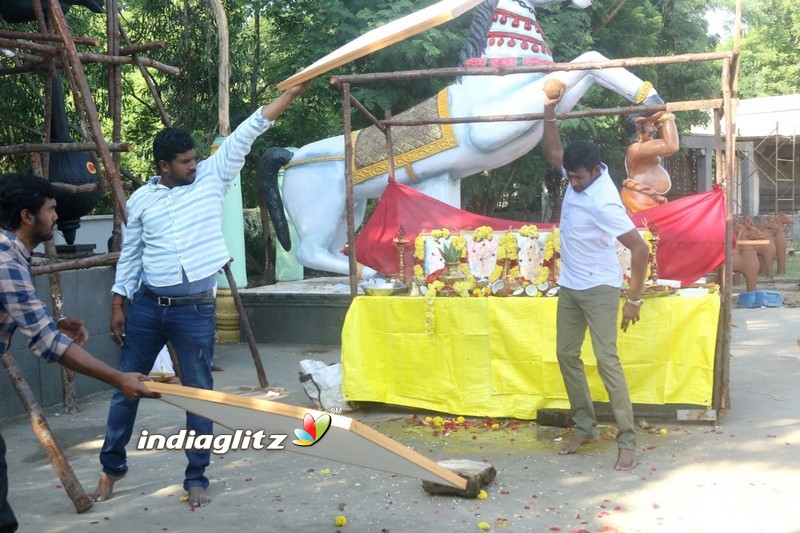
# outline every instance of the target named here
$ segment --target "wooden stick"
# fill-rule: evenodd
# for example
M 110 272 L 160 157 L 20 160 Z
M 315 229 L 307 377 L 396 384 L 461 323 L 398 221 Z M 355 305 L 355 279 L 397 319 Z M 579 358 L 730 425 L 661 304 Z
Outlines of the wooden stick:
M 9 155 L 22 153 L 41 152 L 86 152 L 98 150 L 98 146 L 104 146 L 110 152 L 126 152 L 130 150 L 130 143 L 104 143 L 100 145 L 94 142 L 65 142 L 63 143 L 27 143 L 5 146 L 0 146 L 0 155 Z
M 63 390 L 64 412 L 68 414 L 77 414 L 78 410 L 76 395 L 76 388 L 74 372 L 69 368 L 62 366 L 61 371 Z M 52 315 L 59 318 L 66 316 L 64 309 L 64 301 L 59 270 L 48 273 L 49 279 L 52 310 Z M 44 243 L 46 256 L 48 260 L 53 262 L 57 261 L 57 254 L 54 241 L 51 239 Z
M 170 127 L 172 125 L 162 100 L 153 80 L 150 74 L 145 67 L 144 63 L 140 59 L 138 54 L 133 54 L 132 57 L 146 83 L 157 106 L 163 123 L 166 127 Z M 119 24 L 119 32 L 121 37 L 128 47 L 132 46 L 131 42 L 121 24 Z
M 386 126 L 376 117 L 362 104 L 351 94 L 349 96 L 352 105 L 353 105 L 384 134 L 386 131 Z M 336 79 L 331 79 L 331 84 L 341 93 L 343 90 L 342 84 Z
M 67 459 L 60 448 L 51 431 L 43 410 L 25 379 L 11 351 L 0 356 L 0 362 L 8 374 L 10 381 L 22 403 L 29 417 L 35 434 L 51 463 L 67 493 L 73 502 L 78 513 L 82 513 L 92 507 L 93 503 L 82 487 Z
M 353 194 L 353 169 L 350 163 L 353 158 L 353 152 L 350 99 L 350 83 L 342 83 L 343 103 L 344 130 L 345 152 L 345 174 L 347 233 L 350 291 L 351 298 L 357 297 L 357 279 L 358 275 L 357 266 L 355 244 L 354 201 Z
M 50 2 L 51 19 L 57 32 L 62 35 L 65 41 L 64 50 L 77 80 L 85 109 L 88 116 L 92 131 L 92 135 L 97 146 L 106 175 L 110 180 L 113 198 L 126 223 L 127 217 L 125 209 L 126 199 L 122 187 L 119 173 L 113 162 L 111 155 L 104 142 L 104 137 L 100 123 L 99 116 L 86 79 L 85 74 L 74 43 L 71 38 L 71 34 L 64 14 L 58 2 Z
M 229 285 L 229 287 L 238 311 L 240 315 L 245 332 L 247 341 L 254 361 L 260 386 L 264 389 L 268 388 L 268 383 L 252 330 L 240 295 L 237 288 L 236 283 L 229 265 L 230 261 L 224 265 L 225 274 Z
M 113 55 L 125 56 L 129 56 L 141 54 L 143 52 L 150 51 L 161 48 L 165 47 L 165 41 L 155 41 L 148 43 L 139 45 L 135 45 L 129 44 L 124 48 L 119 49 L 118 53 Z
M 63 39 L 59 35 L 48 33 L 24 32 L 20 31 L 0 30 L 0 37 L 10 39 L 21 39 L 33 41 L 56 42 L 63 42 Z M 82 45 L 99 46 L 100 42 L 98 39 L 83 37 L 72 37 L 76 45 Z
M 722 107 L 723 103 L 722 99 L 691 101 L 643 106 L 627 106 L 623 107 L 591 109 L 567 112 L 557 114 L 557 119 L 562 120 L 613 115 L 620 115 L 664 111 L 678 111 L 697 110 Z M 517 115 L 493 115 L 470 117 L 460 117 L 421 119 L 410 120 L 388 119 L 379 122 L 385 126 L 416 126 L 430 124 L 488 123 L 489 122 L 524 121 L 542 120 L 545 113 L 530 113 Z
M 57 262 L 39 266 L 33 266 L 31 270 L 34 276 L 69 270 L 87 269 L 99 266 L 104 266 L 116 264 L 120 256 L 120 252 L 112 252 L 107 254 L 92 256 L 84 258 Z
M 698 53 L 652 58 L 643 57 L 611 60 L 598 62 L 556 63 L 539 65 L 504 67 L 486 67 L 466 68 L 460 67 L 376 73 L 337 76 L 333 77 L 341 83 L 361 84 L 406 79 L 417 79 L 435 77 L 446 77 L 496 75 L 500 76 L 514 74 L 540 72 L 570 71 L 653 65 L 662 65 L 730 59 L 732 52 L 715 52 L 713 53 Z

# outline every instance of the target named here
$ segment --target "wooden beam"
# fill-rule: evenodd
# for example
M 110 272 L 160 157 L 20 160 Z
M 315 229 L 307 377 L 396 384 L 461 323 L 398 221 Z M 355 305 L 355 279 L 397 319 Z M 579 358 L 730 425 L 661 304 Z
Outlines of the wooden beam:
M 540 72 L 574 71 L 579 70 L 604 69 L 608 68 L 676 64 L 730 59 L 732 52 L 714 52 L 705 53 L 686 54 L 653 58 L 641 57 L 594 62 L 558 63 L 530 66 L 465 68 L 461 67 L 362 74 L 337 76 L 333 78 L 342 83 L 359 84 L 406 79 L 418 79 L 436 77 L 447 77 L 496 75 L 500 76 L 514 74 Z
M 94 142 L 67 142 L 65 143 L 25 143 L 16 145 L 0 146 L 0 155 L 9 155 L 23 153 L 38 153 L 45 152 L 49 153 L 56 152 L 89 152 L 98 150 L 98 145 Z M 126 152 L 130 150 L 130 145 L 127 143 L 106 143 L 102 145 L 110 152 Z

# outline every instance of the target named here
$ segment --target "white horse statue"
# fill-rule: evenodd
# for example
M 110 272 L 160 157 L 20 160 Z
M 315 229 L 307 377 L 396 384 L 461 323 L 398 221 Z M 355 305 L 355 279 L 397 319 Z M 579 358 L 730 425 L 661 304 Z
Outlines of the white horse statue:
M 259 161 L 259 179 L 279 241 L 287 251 L 291 244 L 277 180 L 278 168 L 286 167 L 282 190 L 283 201 L 299 235 L 298 262 L 313 269 L 344 274 L 349 274 L 348 259 L 341 251 L 346 242 L 346 213 L 344 137 L 340 135 L 303 146 L 296 153 L 280 148 L 270 148 Z M 401 136 L 413 127 L 394 127 L 395 179 L 430 196 L 460 208 L 460 180 L 473 174 L 505 165 L 530 151 L 542 138 L 543 122 L 536 121 L 473 123 L 418 127 L 417 139 L 433 140 L 433 144 L 420 145 L 420 141 L 404 142 Z M 427 108 L 438 109 L 439 116 L 466 117 L 542 113 L 545 81 L 555 77 L 567 87 L 558 108 L 559 113 L 571 110 L 592 84 L 597 83 L 634 103 L 652 104 L 663 103 L 650 84 L 621 68 L 611 68 L 549 73 L 524 73 L 502 76 L 465 76 L 428 101 Z M 461 66 L 470 67 L 551 64 L 553 59 L 535 17 L 535 7 L 560 0 L 487 0 L 475 7 L 470 34 L 461 52 Z M 352 163 L 356 169 L 353 192 L 356 228 L 362 222 L 368 198 L 380 198 L 387 183 L 386 143 L 375 126 L 353 133 L 355 157 Z M 586 52 L 572 62 L 599 62 L 607 59 L 597 52 Z M 591 0 L 573 0 L 573 4 L 585 9 Z M 426 103 L 422 103 L 408 112 L 417 117 Z M 361 277 L 373 276 L 375 271 L 364 266 Z M 368 152 L 382 154 L 382 161 L 370 158 Z M 359 145 L 363 137 L 365 146 Z

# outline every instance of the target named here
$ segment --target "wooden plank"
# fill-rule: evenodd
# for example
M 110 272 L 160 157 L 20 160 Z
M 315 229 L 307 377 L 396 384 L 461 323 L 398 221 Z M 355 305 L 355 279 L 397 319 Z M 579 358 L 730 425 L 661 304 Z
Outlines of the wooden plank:
M 466 480 L 394 440 L 351 418 L 306 408 L 215 391 L 154 382 L 145 382 L 149 389 L 160 394 L 162 401 L 207 418 L 233 431 L 240 430 L 263 431 L 268 435 L 290 435 L 283 443 L 287 451 L 403 475 L 454 487 L 462 490 L 466 489 Z M 302 446 L 291 444 L 295 429 L 302 429 L 304 416 L 309 413 L 316 419 L 322 415 L 330 415 L 331 421 L 329 429 L 313 446 Z
M 435 4 L 374 29 L 346 44 L 315 62 L 300 72 L 288 78 L 279 84 L 277 88 L 282 91 L 309 79 L 316 77 L 337 67 L 449 21 L 478 5 L 483 0 L 443 0 Z

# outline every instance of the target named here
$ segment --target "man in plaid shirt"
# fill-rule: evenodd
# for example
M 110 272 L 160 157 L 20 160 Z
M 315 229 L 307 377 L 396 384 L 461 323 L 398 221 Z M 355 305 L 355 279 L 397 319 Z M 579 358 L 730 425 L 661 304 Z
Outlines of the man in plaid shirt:
M 57 215 L 55 211 L 57 189 L 49 182 L 41 178 L 16 174 L 0 175 L 0 353 L 7 353 L 13 333 L 19 328 L 29 341 L 29 347 L 34 354 L 50 362 L 56 362 L 75 371 L 101 380 L 119 389 L 127 398 L 158 397 L 141 382 L 149 379 L 143 374 L 121 372 L 95 358 L 82 348 L 89 336 L 81 320 L 62 316 L 56 323 L 36 293 L 30 264 L 32 250 L 41 243 L 52 238 Z M 16 531 L 17 521 L 7 500 L 8 486 L 5 442 L 0 434 L 0 531 Z

